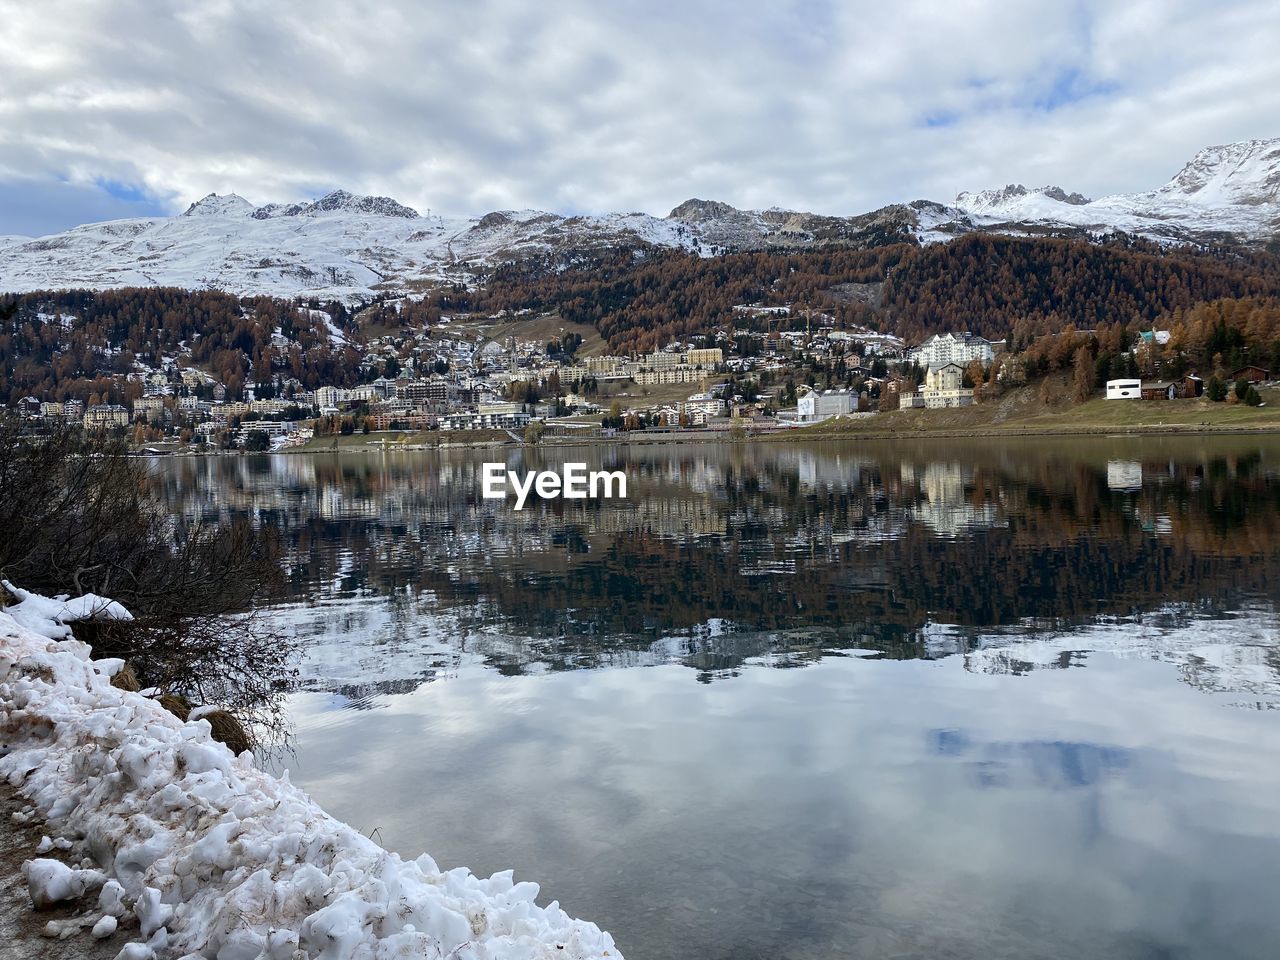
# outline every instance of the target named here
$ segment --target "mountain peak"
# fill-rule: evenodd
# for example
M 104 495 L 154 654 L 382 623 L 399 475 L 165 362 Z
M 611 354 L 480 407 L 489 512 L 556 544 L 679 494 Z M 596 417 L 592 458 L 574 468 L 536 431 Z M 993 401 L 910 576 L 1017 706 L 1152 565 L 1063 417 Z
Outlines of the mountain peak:
M 306 212 L 311 214 L 340 211 L 413 219 L 420 217 L 417 211 L 385 196 L 369 196 L 355 195 L 343 190 L 336 190 L 309 205 Z
M 1207 147 L 1199 150 L 1174 178 L 1156 192 L 1167 195 L 1176 195 L 1196 203 L 1243 205 L 1250 206 L 1280 202 L 1280 138 L 1244 141 Z
M 671 211 L 667 218 L 682 221 L 696 223 L 708 220 L 726 218 L 741 212 L 727 203 L 694 198 L 681 203 Z
M 219 195 L 215 193 L 210 193 L 198 201 L 194 202 L 188 207 L 182 216 L 247 216 L 254 210 L 253 206 L 243 198 L 235 194 Z
M 259 220 L 274 219 L 280 217 L 313 216 L 330 213 L 352 213 L 409 219 L 419 218 L 417 211 L 400 203 L 389 197 L 356 195 L 344 190 L 335 190 L 313 202 L 288 204 L 272 203 L 253 210 L 252 217 Z
M 1053 200 L 1072 205 L 1085 205 L 1091 202 L 1089 198 L 1077 192 L 1068 193 L 1058 186 L 1044 186 L 1035 191 Z
M 1085 205 L 1091 202 L 1088 197 L 1076 192 L 1069 193 L 1059 186 L 1050 185 L 1031 190 L 1020 184 L 1009 184 L 1002 188 L 984 190 L 977 193 L 962 192 L 955 198 L 955 204 L 965 210 L 976 213 L 997 213 L 1010 211 L 1026 199 L 1041 196 L 1056 202 L 1077 206 Z

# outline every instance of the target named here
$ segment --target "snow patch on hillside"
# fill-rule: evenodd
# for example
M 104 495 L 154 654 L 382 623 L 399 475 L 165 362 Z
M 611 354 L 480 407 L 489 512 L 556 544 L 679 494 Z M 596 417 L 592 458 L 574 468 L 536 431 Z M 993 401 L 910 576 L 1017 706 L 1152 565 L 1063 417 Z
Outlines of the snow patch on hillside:
M 0 702 L 4 703 L 0 773 L 28 799 L 59 839 L 41 847 L 43 852 L 70 847 L 70 863 L 42 857 L 26 864 L 29 889 L 37 905 L 98 892 L 93 931 L 107 936 L 118 925 L 136 931 L 136 942 L 124 949 L 130 958 L 200 956 L 230 960 L 257 958 L 337 958 L 448 957 L 458 960 L 579 960 L 619 956 L 611 938 L 592 924 L 572 919 L 555 903 L 539 908 L 536 883 L 515 883 L 510 870 L 479 879 L 463 868 L 441 871 L 428 855 L 408 862 L 325 813 L 286 777 L 273 778 L 212 740 L 207 720 L 180 721 L 148 698 L 109 685 L 118 661 L 91 661 L 89 647 L 74 640 L 51 640 L 59 622 L 48 619 L 37 633 L 0 610 Z

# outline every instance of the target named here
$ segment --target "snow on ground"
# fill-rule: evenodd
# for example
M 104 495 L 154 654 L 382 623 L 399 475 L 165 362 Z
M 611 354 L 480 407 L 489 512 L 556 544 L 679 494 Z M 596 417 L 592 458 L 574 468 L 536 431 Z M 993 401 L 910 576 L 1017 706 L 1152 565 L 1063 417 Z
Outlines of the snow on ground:
M 312 309 L 305 312 L 326 331 L 331 345 L 335 347 L 341 347 L 347 345 L 348 341 L 343 333 L 334 323 L 330 315 L 324 311 Z
M 50 598 L 22 590 L 7 580 L 0 580 L 1 584 L 18 602 L 4 609 L 7 615 L 29 630 L 56 640 L 71 638 L 71 629 L 67 624 L 80 620 L 133 620 L 131 613 L 121 603 L 90 593 L 74 599 L 65 594 Z
M 237 757 L 211 738 L 207 720 L 181 721 L 141 694 L 119 691 L 108 682 L 118 662 L 91 661 L 89 647 L 75 640 L 52 640 L 59 622 L 49 618 L 32 630 L 37 614 L 97 607 L 97 600 L 56 601 L 25 594 L 23 621 L 0 610 L 0 774 L 22 793 L 59 838 L 74 840 L 68 863 L 44 858 L 29 861 L 25 870 L 34 904 L 98 892 L 93 928 L 105 936 L 117 925 L 134 933 L 134 942 L 120 954 L 128 960 L 171 957 L 369 960 L 411 957 L 462 960 L 520 960 L 618 957 L 611 937 L 590 923 L 572 919 L 554 903 L 539 908 L 536 883 L 515 882 L 509 870 L 481 880 L 462 868 L 442 872 L 428 855 L 407 862 L 324 812 L 298 787 L 256 769 L 249 753 Z

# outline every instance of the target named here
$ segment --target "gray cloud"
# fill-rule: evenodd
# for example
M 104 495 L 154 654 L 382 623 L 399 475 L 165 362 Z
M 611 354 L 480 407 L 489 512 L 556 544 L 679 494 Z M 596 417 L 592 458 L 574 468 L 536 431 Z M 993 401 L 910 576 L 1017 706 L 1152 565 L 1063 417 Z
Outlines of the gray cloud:
M 334 187 L 387 194 L 425 210 L 472 214 L 503 207 L 537 207 L 568 211 L 642 210 L 660 214 L 694 194 L 750 207 L 775 205 L 850 214 L 902 199 L 950 199 L 957 192 L 1010 182 L 1055 183 L 1094 195 L 1156 187 L 1205 144 L 1280 134 L 1280 8 L 1266 0 L 1206 4 L 1188 1 L 1032 5 L 1021 2 L 765 3 L 470 0 L 300 3 L 211 0 L 157 4 L 143 0 L 0 0 L 7 40 L 0 81 L 0 197 L 49 195 L 47 218 L 0 205 L 0 234 L 60 228 L 123 206 L 96 183 L 126 184 L 142 192 L 159 208 L 177 210 L 209 191 L 235 191 L 256 202 L 305 199 Z

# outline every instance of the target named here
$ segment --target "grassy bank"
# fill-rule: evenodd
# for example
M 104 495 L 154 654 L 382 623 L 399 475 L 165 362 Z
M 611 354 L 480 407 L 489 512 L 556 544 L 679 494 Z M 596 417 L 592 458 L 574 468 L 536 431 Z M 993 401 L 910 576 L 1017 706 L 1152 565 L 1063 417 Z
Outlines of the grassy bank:
M 778 435 L 778 439 L 815 439 L 832 437 L 889 438 L 924 435 L 967 436 L 1195 432 L 1280 432 L 1280 390 L 1262 389 L 1264 407 L 1212 402 L 1204 398 L 1167 401 L 1107 400 L 1098 396 L 1080 405 L 1071 401 L 1065 378 L 1053 379 L 1043 393 L 1040 384 L 1019 388 L 996 400 L 962 408 L 934 410 L 915 409 L 891 411 L 868 418 L 832 420 Z
M 314 437 L 302 445 L 291 448 L 289 452 L 321 452 L 367 450 L 374 451 L 386 448 L 408 448 L 452 446 L 479 446 L 509 443 L 513 442 L 510 434 L 502 430 L 456 430 L 452 431 L 389 431 L 366 434 L 358 433 L 347 435 L 327 435 Z

